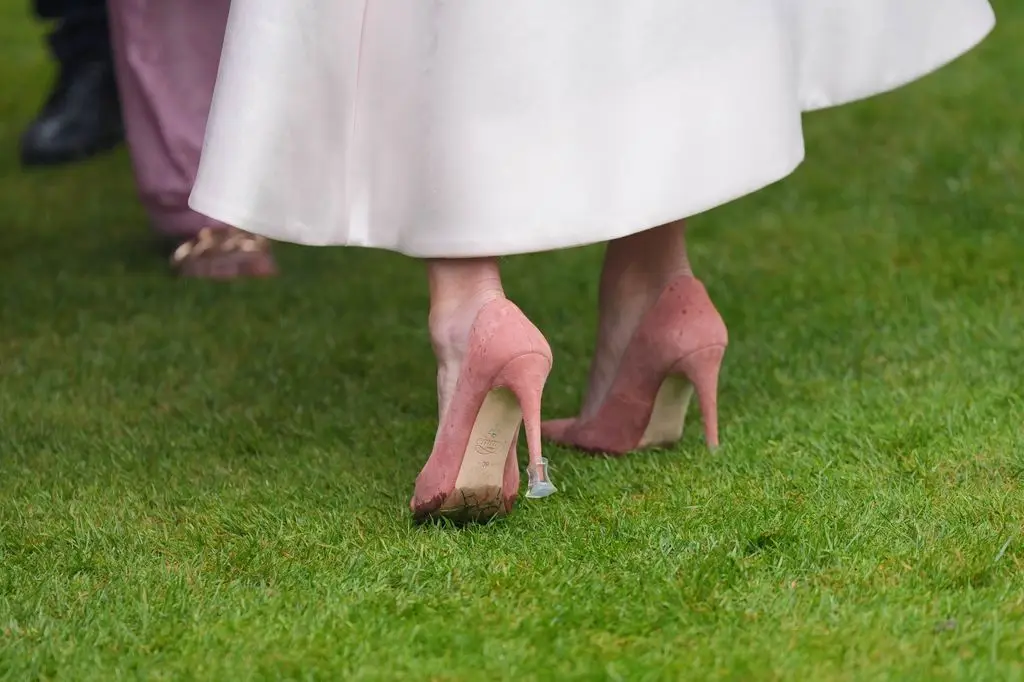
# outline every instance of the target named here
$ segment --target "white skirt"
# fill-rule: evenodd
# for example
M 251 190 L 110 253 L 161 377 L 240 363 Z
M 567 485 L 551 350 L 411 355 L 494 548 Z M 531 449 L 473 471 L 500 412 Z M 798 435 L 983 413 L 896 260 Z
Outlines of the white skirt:
M 349 245 L 388 249 L 419 257 L 472 257 L 532 252 L 605 241 L 695 214 L 772 184 L 793 171 L 803 158 L 801 112 L 849 102 L 898 87 L 940 67 L 975 46 L 994 27 L 995 17 L 987 0 L 233 0 L 200 170 L 190 204 L 198 212 L 270 238 L 312 245 Z

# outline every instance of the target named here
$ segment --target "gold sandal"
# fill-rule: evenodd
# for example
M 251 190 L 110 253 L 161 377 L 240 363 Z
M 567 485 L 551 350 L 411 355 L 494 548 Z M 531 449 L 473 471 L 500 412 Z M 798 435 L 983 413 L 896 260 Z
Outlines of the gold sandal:
M 224 280 L 240 278 L 261 278 L 277 275 L 278 269 L 267 239 L 230 226 L 204 227 L 195 237 L 180 244 L 171 257 L 171 266 L 180 277 Z

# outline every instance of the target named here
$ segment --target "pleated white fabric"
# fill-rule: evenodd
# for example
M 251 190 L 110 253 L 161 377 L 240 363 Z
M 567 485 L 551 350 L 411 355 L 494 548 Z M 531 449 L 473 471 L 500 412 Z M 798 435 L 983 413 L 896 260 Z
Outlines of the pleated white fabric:
M 604 241 L 695 214 L 774 183 L 791 172 L 803 159 L 801 112 L 840 104 L 893 89 L 940 67 L 975 46 L 994 27 L 995 17 L 987 0 L 234 0 L 199 175 L 190 203 L 197 211 L 270 238 L 314 245 L 350 245 L 388 249 L 419 257 L 465 257 L 533 252 Z

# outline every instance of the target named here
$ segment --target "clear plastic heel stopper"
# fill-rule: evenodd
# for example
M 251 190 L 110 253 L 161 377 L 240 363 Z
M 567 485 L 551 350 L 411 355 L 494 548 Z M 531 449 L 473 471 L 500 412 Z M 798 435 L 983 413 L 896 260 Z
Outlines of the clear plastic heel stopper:
M 527 469 L 528 475 L 528 488 L 526 496 L 529 499 L 539 499 L 547 497 L 559 491 L 551 482 L 548 476 L 548 459 L 542 458 L 537 466 L 530 465 Z

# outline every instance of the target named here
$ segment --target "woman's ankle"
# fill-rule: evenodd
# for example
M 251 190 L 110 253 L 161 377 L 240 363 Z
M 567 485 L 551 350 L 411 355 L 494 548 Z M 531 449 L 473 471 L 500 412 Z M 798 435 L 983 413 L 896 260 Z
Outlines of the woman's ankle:
M 458 347 L 468 334 L 469 329 L 478 312 L 486 303 L 504 296 L 497 259 L 462 259 L 458 260 L 433 260 L 428 262 L 428 275 L 430 287 L 430 310 L 428 324 L 432 342 L 439 361 L 445 361 L 453 346 Z
M 669 283 L 681 276 L 692 276 L 685 242 L 685 224 L 680 221 L 651 229 L 609 242 L 606 252 L 601 277 L 600 291 L 602 308 L 608 305 L 615 307 L 619 304 L 651 303 Z

